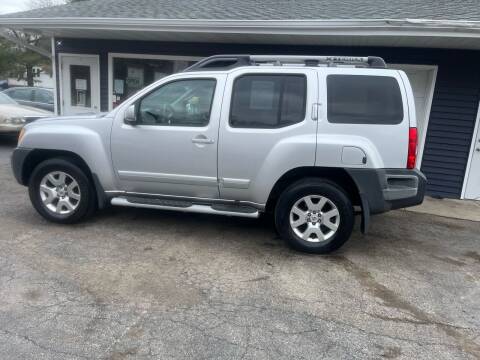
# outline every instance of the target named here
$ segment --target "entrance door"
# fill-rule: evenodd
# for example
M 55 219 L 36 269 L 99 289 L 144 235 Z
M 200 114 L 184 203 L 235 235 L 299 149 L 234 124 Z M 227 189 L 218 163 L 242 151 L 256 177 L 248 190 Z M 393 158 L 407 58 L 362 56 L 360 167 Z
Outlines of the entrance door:
M 473 151 L 471 159 L 470 168 L 466 173 L 467 179 L 464 198 L 469 199 L 480 200 L 480 122 L 477 127 L 475 142 L 473 146 Z
M 61 111 L 62 115 L 70 115 L 90 113 L 96 113 L 100 111 L 100 91 L 99 68 L 99 59 L 97 55 L 78 55 L 60 54 L 59 56 L 61 69 L 60 73 L 61 93 Z

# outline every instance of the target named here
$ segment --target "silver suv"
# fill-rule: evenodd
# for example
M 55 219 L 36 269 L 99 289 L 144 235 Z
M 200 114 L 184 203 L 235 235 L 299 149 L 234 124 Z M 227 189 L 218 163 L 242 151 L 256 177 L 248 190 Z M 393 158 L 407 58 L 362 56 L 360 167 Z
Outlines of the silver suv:
M 290 245 L 306 252 L 327 253 L 339 248 L 351 235 L 356 211 L 361 214 L 361 231 L 367 231 L 370 215 L 398 208 L 420 204 L 423 200 L 426 178 L 415 168 L 417 139 L 414 99 L 408 77 L 401 71 L 387 69 L 384 60 L 376 57 L 323 57 L 224 55 L 204 59 L 183 72 L 166 77 L 140 91 L 110 113 L 100 116 L 82 116 L 40 120 L 24 127 L 12 159 L 14 174 L 20 184 L 27 185 L 33 206 L 46 219 L 60 223 L 74 223 L 109 204 L 115 205 L 257 218 L 262 213 L 273 214 L 277 230 Z

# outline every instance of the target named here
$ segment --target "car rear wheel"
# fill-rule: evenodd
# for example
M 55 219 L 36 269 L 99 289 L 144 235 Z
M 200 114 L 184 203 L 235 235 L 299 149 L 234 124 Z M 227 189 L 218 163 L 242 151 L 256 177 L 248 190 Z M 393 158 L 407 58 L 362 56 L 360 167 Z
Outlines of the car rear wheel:
M 82 220 L 92 214 L 95 209 L 95 193 L 92 185 L 87 175 L 78 166 L 66 159 L 59 158 L 47 160 L 39 164 L 32 173 L 29 184 L 29 193 L 31 201 L 36 210 L 47 220 L 59 223 L 74 223 Z
M 278 200 L 275 211 L 275 221 L 278 232 L 291 246 L 298 250 L 313 253 L 329 253 L 341 247 L 349 238 L 353 229 L 354 221 L 354 211 L 350 200 L 343 190 L 329 181 L 320 179 L 305 179 L 293 184 L 284 191 Z

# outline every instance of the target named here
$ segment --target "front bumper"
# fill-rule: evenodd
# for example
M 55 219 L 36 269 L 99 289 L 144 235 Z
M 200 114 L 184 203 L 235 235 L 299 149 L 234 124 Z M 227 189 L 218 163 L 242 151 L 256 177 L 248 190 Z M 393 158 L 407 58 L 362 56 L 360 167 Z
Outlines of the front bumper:
M 0 134 L 12 134 L 19 133 L 24 126 L 24 124 L 0 124 Z
M 29 154 L 31 153 L 32 149 L 24 148 L 16 148 L 13 152 L 11 158 L 11 164 L 14 176 L 18 183 L 23 184 L 21 185 L 26 185 L 24 174 L 25 168 L 25 162 Z
M 411 170 L 407 169 L 346 169 L 355 182 L 358 187 L 363 206 L 368 205 L 369 209 L 369 213 L 373 214 L 385 212 L 390 210 L 408 207 L 418 205 L 422 203 L 424 198 L 426 183 L 426 179 L 425 175 L 416 169 Z

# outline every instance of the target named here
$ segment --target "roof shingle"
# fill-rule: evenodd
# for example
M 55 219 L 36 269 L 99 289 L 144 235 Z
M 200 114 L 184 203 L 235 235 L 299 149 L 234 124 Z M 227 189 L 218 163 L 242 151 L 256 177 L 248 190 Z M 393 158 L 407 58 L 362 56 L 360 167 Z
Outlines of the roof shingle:
M 176 0 L 89 0 L 58 6 L 4 15 L 0 17 L 15 18 L 61 18 L 78 17 L 101 18 L 132 18 L 155 19 L 203 19 L 226 20 L 283 20 L 350 19 L 417 19 L 450 20 L 480 21 L 480 8 L 478 0 L 343 0 L 337 1 L 325 0 Z

